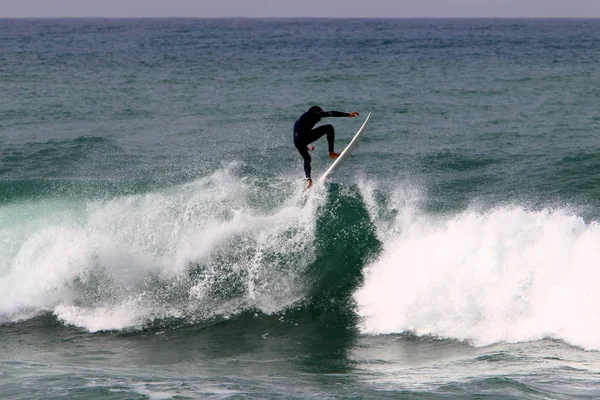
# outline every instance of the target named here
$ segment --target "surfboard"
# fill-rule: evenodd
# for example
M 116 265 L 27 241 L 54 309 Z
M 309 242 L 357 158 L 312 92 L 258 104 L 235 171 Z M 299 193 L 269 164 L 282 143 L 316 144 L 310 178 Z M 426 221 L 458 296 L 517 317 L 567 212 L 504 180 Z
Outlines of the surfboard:
M 344 149 L 340 154 L 340 155 L 331 165 L 319 178 L 316 183 L 322 183 L 332 175 L 350 155 L 358 145 L 359 140 L 363 133 L 364 133 L 364 129 L 370 117 L 371 113 L 369 113 L 366 118 L 362 125 L 350 142 Z

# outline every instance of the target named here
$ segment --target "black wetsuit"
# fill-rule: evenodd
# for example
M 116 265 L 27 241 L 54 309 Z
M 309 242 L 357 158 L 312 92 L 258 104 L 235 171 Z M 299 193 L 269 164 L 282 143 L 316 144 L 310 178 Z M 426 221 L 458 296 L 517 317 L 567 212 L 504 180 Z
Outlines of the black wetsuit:
M 329 152 L 334 152 L 334 140 L 335 136 L 334 127 L 329 124 L 320 126 L 314 129 L 313 128 L 322 118 L 331 117 L 350 117 L 349 113 L 334 111 L 313 111 L 309 110 L 300 116 L 294 125 L 294 143 L 304 160 L 304 169 L 307 180 L 311 178 L 311 158 L 307 149 L 307 145 L 315 141 L 324 135 L 327 135 Z

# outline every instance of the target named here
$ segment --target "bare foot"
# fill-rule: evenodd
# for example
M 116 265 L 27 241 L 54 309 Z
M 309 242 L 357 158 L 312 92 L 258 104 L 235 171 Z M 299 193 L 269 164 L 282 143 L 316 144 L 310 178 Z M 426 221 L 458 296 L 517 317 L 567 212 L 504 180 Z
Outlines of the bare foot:
M 331 159 L 335 159 L 339 157 L 340 155 L 340 153 L 330 152 L 329 153 L 329 158 Z
M 306 185 L 305 189 L 309 189 L 312 185 L 312 178 L 311 180 L 310 178 L 306 180 Z

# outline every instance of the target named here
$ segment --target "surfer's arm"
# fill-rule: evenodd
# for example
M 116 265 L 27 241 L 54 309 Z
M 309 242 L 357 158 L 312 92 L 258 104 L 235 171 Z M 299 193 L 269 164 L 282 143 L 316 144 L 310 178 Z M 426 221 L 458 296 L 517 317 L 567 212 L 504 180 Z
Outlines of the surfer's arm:
M 360 114 L 357 112 L 353 112 L 349 113 L 337 111 L 322 111 L 317 114 L 320 118 L 331 117 L 352 117 L 357 116 Z

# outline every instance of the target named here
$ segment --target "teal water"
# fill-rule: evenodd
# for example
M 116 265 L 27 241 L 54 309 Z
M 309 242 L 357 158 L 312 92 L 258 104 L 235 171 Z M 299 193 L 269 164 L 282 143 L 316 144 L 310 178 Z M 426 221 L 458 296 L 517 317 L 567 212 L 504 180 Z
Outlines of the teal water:
M 598 269 L 600 229 L 600 111 L 600 28 L 598 20 L 174 20 L 64 20 L 0 20 L 0 398 L 285 398 L 580 399 L 600 396 Z M 337 149 L 349 141 L 369 111 L 373 113 L 360 146 L 329 183 L 304 199 L 302 161 L 292 142 L 292 126 L 297 117 L 315 103 L 327 110 L 360 111 L 360 118 L 327 120 L 335 125 Z M 316 177 L 330 165 L 323 139 L 313 153 L 313 170 Z

